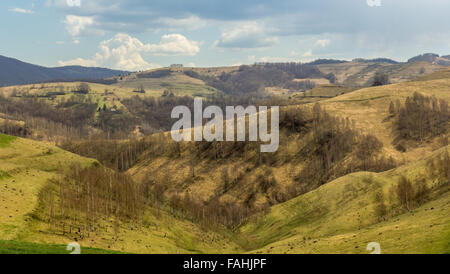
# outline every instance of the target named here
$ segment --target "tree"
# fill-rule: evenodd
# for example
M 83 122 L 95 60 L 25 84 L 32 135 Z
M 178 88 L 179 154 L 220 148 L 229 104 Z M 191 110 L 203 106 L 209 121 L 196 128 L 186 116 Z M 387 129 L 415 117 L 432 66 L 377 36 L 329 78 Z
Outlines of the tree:
M 375 194 L 375 216 L 380 219 L 380 218 L 384 218 L 384 217 L 387 213 L 387 209 L 385 204 L 384 201 L 384 195 L 382 189 Z
M 88 94 L 90 91 L 90 86 L 86 83 L 80 83 L 76 88 L 74 91 L 75 93 Z
M 382 149 L 383 145 L 378 139 L 376 136 L 369 134 L 362 137 L 356 149 L 356 156 L 363 162 L 363 166 L 364 170 L 367 170 L 368 166 L 367 166 L 368 161 L 377 153 Z
M 391 117 L 395 116 L 396 112 L 395 106 L 393 102 L 394 101 L 391 101 L 389 107 L 389 112 L 391 116 Z
M 375 74 L 372 86 L 380 86 L 389 84 L 389 76 L 385 73 L 379 72 L 379 71 Z
M 401 206 L 402 206 L 409 211 L 411 211 L 412 205 L 411 206 L 414 196 L 414 191 L 413 186 L 409 180 L 404 176 L 401 176 L 398 185 L 397 183 L 396 192 L 398 201 L 399 201 Z

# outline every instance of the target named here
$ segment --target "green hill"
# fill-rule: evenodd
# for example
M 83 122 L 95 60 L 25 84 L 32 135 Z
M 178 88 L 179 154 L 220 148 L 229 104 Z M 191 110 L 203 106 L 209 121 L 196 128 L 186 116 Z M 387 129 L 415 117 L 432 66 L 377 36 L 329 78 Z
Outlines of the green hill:
M 428 176 L 427 163 L 449 152 L 449 147 L 436 151 L 430 157 L 390 171 L 381 173 L 370 173 L 364 172 L 351 174 L 335 180 L 311 192 L 271 208 L 270 213 L 257 222 L 251 222 L 242 228 L 243 238 L 247 240 L 248 245 L 254 253 L 368 253 L 365 248 L 369 242 L 379 242 L 383 253 L 450 253 L 450 231 L 450 197 L 448 179 L 444 185 L 438 186 L 438 182 Z M 397 213 L 398 207 L 390 202 L 389 197 L 385 202 L 389 211 L 384 220 L 380 220 L 375 214 L 374 194 L 381 191 L 387 198 L 391 187 L 396 185 L 398 178 L 403 175 L 412 180 L 427 178 L 427 185 L 432 191 L 427 201 L 409 212 L 401 211 Z
M 54 244 L 65 245 L 76 240 L 84 248 L 96 248 L 137 253 L 201 253 L 236 252 L 240 250 L 236 244 L 224 240 L 224 237 L 216 233 L 204 230 L 195 224 L 185 220 L 175 218 L 167 212 L 149 207 L 144 211 L 145 225 L 135 228 L 127 222 L 119 222 L 116 234 L 112 228 L 90 233 L 90 237 L 82 237 L 77 233 L 73 234 L 63 233 L 52 224 L 45 221 L 41 218 L 43 208 L 47 208 L 49 204 L 41 195 L 43 189 L 52 185 L 50 179 L 59 178 L 58 170 L 67 170 L 75 163 L 85 166 L 98 166 L 98 162 L 92 159 L 84 158 L 60 149 L 50 144 L 12 137 L 0 134 L 0 252 L 15 253 L 66 253 L 57 246 L 50 246 Z M 97 227 L 109 227 L 110 221 L 102 218 Z M 106 251 L 88 249 L 92 253 L 102 253 Z

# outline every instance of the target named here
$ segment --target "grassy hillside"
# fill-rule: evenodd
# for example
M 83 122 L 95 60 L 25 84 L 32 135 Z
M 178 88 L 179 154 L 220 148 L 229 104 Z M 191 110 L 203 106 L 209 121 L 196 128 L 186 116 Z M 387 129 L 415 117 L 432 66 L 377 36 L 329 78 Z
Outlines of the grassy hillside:
M 0 239 L 17 239 L 23 231 L 27 229 L 31 220 L 30 216 L 38 205 L 38 194 L 41 188 L 45 186 L 48 179 L 54 177 L 59 166 L 68 167 L 69 163 L 79 163 L 83 165 L 90 165 L 97 161 L 90 159 L 86 159 L 64 151 L 53 146 L 42 143 L 34 142 L 30 140 L 12 137 L 4 135 L 0 135 L 0 172 L 4 175 L 0 177 L 0 199 L 3 203 L 0 207 Z
M 120 223 L 117 236 L 113 231 L 108 220 L 102 220 L 98 226 L 104 229 L 83 237 L 70 235 L 64 235 L 51 224 L 43 221 L 40 217 L 43 202 L 39 197 L 41 190 L 50 185 L 49 180 L 58 176 L 58 169 L 67 169 L 74 163 L 78 163 L 84 166 L 92 166 L 97 160 L 84 158 L 44 143 L 4 135 L 0 135 L 0 252 L 22 253 L 28 250 L 33 253 L 64 253 L 64 250 L 60 251 L 58 246 L 54 247 L 46 245 L 40 246 L 26 243 L 53 244 L 67 244 L 76 240 L 83 247 L 90 247 L 136 253 L 162 253 L 237 252 L 239 249 L 237 245 L 227 241 L 221 236 L 216 233 L 205 231 L 191 222 L 177 219 L 164 211 L 148 208 L 145 213 L 144 220 L 144 226 L 137 228 L 127 223 Z M 116 235 L 119 240 L 113 240 Z
M 399 152 L 394 148 L 393 143 L 395 137 L 392 132 L 393 124 L 393 120 L 389 118 L 389 105 L 391 101 L 399 100 L 403 102 L 415 92 L 428 96 L 432 96 L 450 101 L 450 78 L 436 80 L 424 81 L 413 81 L 389 85 L 385 86 L 362 89 L 333 98 L 322 102 L 325 108 L 331 112 L 341 116 L 350 118 L 354 122 L 356 127 L 367 133 L 375 135 L 379 140 L 383 142 L 386 153 L 398 159 L 411 160 L 416 160 L 428 154 L 435 149 L 438 145 L 431 141 L 415 147 L 410 147 L 406 153 Z
M 438 187 L 433 179 L 426 180 L 428 185 L 434 191 L 427 202 L 407 213 L 394 214 L 381 221 L 374 215 L 374 194 L 378 191 L 382 191 L 388 198 L 390 187 L 396 184 L 399 176 L 403 175 L 413 180 L 427 175 L 427 160 L 434 159 L 444 153 L 448 147 L 435 152 L 430 157 L 390 171 L 377 174 L 364 172 L 347 175 L 325 185 L 311 192 L 271 208 L 270 213 L 257 222 L 250 223 L 242 228 L 243 238 L 247 239 L 249 248 L 260 248 L 251 252 L 258 253 L 370 253 L 365 249 L 368 242 L 379 242 L 383 253 L 450 253 L 450 232 L 450 195 L 448 183 L 443 189 Z M 388 208 L 392 205 L 387 201 Z
M 165 90 L 169 91 L 178 96 L 202 96 L 214 94 L 218 92 L 216 89 L 208 86 L 202 81 L 188 76 L 183 73 L 183 69 L 180 71 L 176 71 L 165 68 L 164 69 L 160 69 L 137 73 L 118 78 L 118 82 L 112 86 L 121 88 L 137 90 L 142 87 L 150 94 L 157 96 L 161 96 Z
M 437 185 L 437 179 L 429 174 L 429 161 L 438 158 L 447 150 L 437 136 L 421 142 L 410 142 L 403 152 L 395 147 L 395 120 L 389 112 L 390 103 L 398 100 L 402 103 L 416 92 L 429 97 L 450 101 L 450 80 L 445 69 L 418 80 L 356 90 L 337 86 L 319 86 L 302 96 L 314 102 L 321 99 L 318 117 L 341 117 L 322 119 L 316 118 L 314 104 L 282 107 L 282 131 L 279 151 L 274 154 L 259 154 L 259 143 L 219 143 L 175 144 L 167 134 L 156 134 L 149 138 L 149 148 L 134 161 L 135 165 L 126 172 L 136 182 L 147 186 L 155 196 L 163 194 L 160 200 L 149 200 L 139 221 L 116 221 L 110 216 L 101 216 L 92 230 L 82 223 L 78 223 L 78 231 L 65 232 L 58 217 L 51 223 L 41 216 L 48 211 L 50 202 L 41 195 L 44 189 L 58 189 L 51 179 L 61 179 L 61 171 L 68 172 L 76 162 L 84 167 L 100 166 L 96 160 L 85 158 L 60 149 L 50 144 L 0 134 L 0 253 L 20 253 L 28 249 L 38 253 L 56 252 L 67 243 L 77 241 L 84 247 L 102 249 L 91 251 L 101 253 L 107 250 L 131 253 L 236 253 L 241 252 L 276 253 L 367 253 L 365 246 L 370 242 L 380 242 L 383 253 L 448 253 L 450 246 L 449 208 L 450 198 L 447 185 Z M 135 84 L 142 81 L 158 90 L 159 81 L 152 78 L 122 79 L 124 86 L 92 84 L 89 94 L 79 96 L 91 97 L 97 106 L 125 108 L 122 115 L 130 117 L 139 101 L 128 110 L 122 101 L 136 94 L 133 87 L 125 87 L 126 82 Z M 371 170 L 352 165 L 367 133 L 373 135 L 381 144 L 374 159 L 394 159 L 399 167 L 385 172 L 354 172 L 360 170 Z M 430 192 L 427 198 L 408 212 L 398 206 L 391 198 L 391 188 L 398 185 L 401 175 L 413 182 L 424 179 Z M 29 94 L 44 95 L 59 88 L 68 93 L 52 98 L 40 97 L 55 105 L 63 98 L 69 98 L 78 83 L 21 86 L 1 89 L 9 93 L 23 89 Z M 166 78 L 185 91 L 189 89 L 185 85 L 205 85 L 200 80 L 189 77 L 177 71 Z M 388 211 L 382 220 L 374 214 L 376 193 L 383 193 Z M 246 219 L 254 209 L 263 210 L 267 213 Z M 137 94 L 142 97 L 161 96 L 161 91 Z M 220 217 L 229 229 L 208 223 L 216 222 Z M 59 200 L 57 195 L 51 203 L 58 205 Z M 388 163 L 381 170 L 391 169 Z M 212 74 L 220 71 L 201 71 Z M 101 115 L 96 110 L 94 119 Z
M 310 168 L 307 164 L 308 156 L 303 158 L 299 150 L 303 145 L 306 154 L 310 145 L 308 137 L 308 126 L 303 130 L 281 138 L 280 147 L 277 153 L 269 155 L 263 159 L 264 164 L 258 164 L 255 146 L 236 146 L 236 150 L 246 152 L 241 154 L 237 153 L 223 158 L 205 158 L 216 150 L 222 150 L 226 145 L 219 144 L 203 149 L 201 144 L 193 148 L 182 145 L 180 155 L 174 154 L 174 147 L 169 142 L 156 145 L 166 147 L 162 153 L 156 152 L 154 148 L 142 157 L 140 162 L 128 171 L 137 181 L 151 180 L 157 183 L 163 182 L 168 195 L 179 193 L 190 193 L 202 201 L 207 201 L 219 195 L 223 201 L 233 202 L 251 200 L 257 205 L 262 205 L 266 201 L 283 200 L 280 193 L 288 193 L 290 188 L 299 186 L 297 176 L 303 168 Z M 386 158 L 393 157 L 398 163 L 414 161 L 428 155 L 441 146 L 437 137 L 420 144 L 413 144 L 404 152 L 399 151 L 395 148 L 394 119 L 389 119 L 389 105 L 391 101 L 399 100 L 403 102 L 415 92 L 448 100 L 450 99 L 450 78 L 430 81 L 407 82 L 378 87 L 373 87 L 354 91 L 329 99 L 321 100 L 321 105 L 332 115 L 338 116 L 350 120 L 355 129 L 362 133 L 374 135 L 382 144 L 382 153 Z M 260 176 L 269 170 L 276 182 L 265 192 L 261 190 Z M 224 176 L 228 171 L 230 180 L 236 184 L 231 184 L 223 194 L 221 190 L 224 184 Z M 191 179 L 192 154 L 199 155 L 195 161 L 195 178 Z M 297 106 L 283 107 L 282 112 L 297 108 Z M 348 157 L 341 162 L 348 162 L 352 158 Z M 170 135 L 163 138 L 170 139 Z
M 417 77 L 430 74 L 443 68 L 442 66 L 425 62 L 408 63 L 390 64 L 392 63 L 364 62 L 353 61 L 351 62 L 332 64 L 324 64 L 318 65 L 318 68 L 325 73 L 331 73 L 335 74 L 338 83 L 348 86 L 370 86 L 372 82 L 371 82 L 377 71 L 389 75 L 390 83 L 397 83 L 411 80 Z

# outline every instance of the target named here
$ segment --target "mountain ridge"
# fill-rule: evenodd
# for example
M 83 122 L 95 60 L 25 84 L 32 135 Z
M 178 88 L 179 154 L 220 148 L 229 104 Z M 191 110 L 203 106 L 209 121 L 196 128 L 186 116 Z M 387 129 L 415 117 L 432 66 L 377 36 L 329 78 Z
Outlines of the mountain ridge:
M 44 82 L 57 81 L 91 80 L 107 78 L 127 73 L 127 71 L 115 70 L 105 68 L 95 67 L 70 66 L 56 67 L 46 67 L 25 62 L 12 58 L 0 55 L 0 86 L 8 86 L 15 85 L 32 84 Z

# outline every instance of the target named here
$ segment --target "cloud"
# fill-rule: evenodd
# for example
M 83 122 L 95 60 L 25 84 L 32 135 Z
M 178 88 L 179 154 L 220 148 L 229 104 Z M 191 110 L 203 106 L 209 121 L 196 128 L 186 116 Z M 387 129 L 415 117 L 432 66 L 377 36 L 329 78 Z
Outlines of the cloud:
M 321 40 L 317 40 L 315 44 L 316 47 L 319 47 L 324 48 L 328 46 L 331 42 L 329 39 L 319 39 Z
M 77 58 L 69 61 L 59 61 L 59 65 L 64 66 L 72 65 L 108 67 L 118 69 L 132 71 L 145 70 L 159 67 L 161 65 L 149 63 L 142 58 L 142 54 L 147 53 L 155 55 L 187 55 L 191 56 L 196 55 L 199 51 L 199 43 L 195 41 L 191 41 L 182 35 L 178 34 L 170 34 L 162 36 L 160 43 L 156 44 L 145 44 L 138 39 L 127 34 L 121 33 L 108 40 L 101 42 L 99 46 L 99 51 L 90 59 Z
M 263 48 L 272 46 L 278 43 L 278 38 L 273 36 L 268 35 L 267 30 L 263 25 L 256 22 L 248 22 L 239 24 L 230 29 L 226 30 L 222 32 L 220 40 L 217 40 L 214 44 L 215 46 L 223 48 L 243 49 L 256 48 Z
M 66 2 L 67 6 L 72 7 L 80 7 L 81 5 L 81 0 L 66 0 Z
M 180 55 L 193 56 L 197 54 L 200 50 L 199 45 L 201 44 L 198 42 L 189 40 L 184 36 L 180 34 L 170 34 L 166 35 L 163 35 L 159 44 L 148 44 L 144 45 L 144 51 L 152 53 L 156 55 Z
M 380 7 L 381 5 L 381 0 L 366 0 L 367 5 L 371 7 L 376 7 L 374 6 Z
M 20 8 L 16 8 L 18 7 L 10 9 L 8 10 L 11 12 L 26 14 L 31 14 L 35 13 L 31 10 Z
M 89 26 L 94 24 L 94 19 L 93 17 L 81 16 L 71 15 L 67 15 L 65 19 L 64 24 L 66 25 L 66 29 L 68 33 L 72 36 L 79 36 L 81 32 L 87 28 Z

